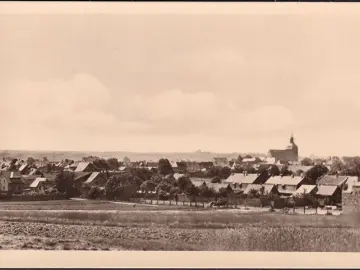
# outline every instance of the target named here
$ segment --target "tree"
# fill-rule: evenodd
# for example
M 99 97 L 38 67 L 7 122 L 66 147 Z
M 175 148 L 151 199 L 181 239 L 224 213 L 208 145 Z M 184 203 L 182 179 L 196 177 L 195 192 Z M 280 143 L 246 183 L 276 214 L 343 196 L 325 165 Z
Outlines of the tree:
M 255 189 L 251 189 L 249 192 L 249 198 L 255 198 L 259 196 L 260 195 L 259 191 Z
M 314 162 L 309 158 L 305 158 L 301 160 L 301 165 L 306 166 L 310 166 L 314 165 Z
M 48 162 L 48 159 L 45 155 L 43 158 L 43 162 L 45 163 Z
M 245 159 L 251 159 L 253 157 L 251 155 L 247 155 L 246 154 Z
M 173 169 L 168 159 L 163 159 L 163 158 L 159 160 L 158 165 L 158 170 L 160 174 L 165 175 L 171 174 L 173 173 Z
M 68 198 L 69 198 L 75 194 L 75 189 L 73 185 L 74 175 L 74 173 L 73 172 L 61 171 L 55 178 L 56 187 L 59 192 L 64 193 L 65 193 Z
M 125 165 L 125 166 L 130 167 L 131 165 L 131 161 L 129 157 L 125 156 L 123 159 L 123 161 Z
M 86 196 L 89 199 L 95 199 L 100 198 L 102 197 L 104 192 L 100 187 L 94 186 L 92 186 Z
M 323 165 L 316 165 L 313 167 L 305 173 L 305 177 L 306 177 L 310 184 L 315 185 L 317 180 L 318 179 L 329 171 L 327 167 Z
M 137 183 L 138 183 L 138 179 L 132 175 L 128 173 L 123 174 L 111 176 L 107 181 L 105 185 L 105 194 L 108 199 L 128 199 L 132 197 L 136 192 L 138 188 Z
M 263 161 L 258 157 L 256 157 L 254 162 L 256 163 L 260 163 Z
M 187 186 L 186 193 L 187 195 L 194 196 L 194 197 L 199 195 L 199 188 L 192 184 L 192 186 L 191 184 L 188 188 Z
M 295 174 L 296 176 L 300 176 L 304 174 L 304 171 L 300 169 L 296 170 Z
M 35 163 L 35 159 L 31 157 L 28 157 L 26 163 L 29 165 L 33 165 Z
M 268 169 L 270 175 L 275 176 L 281 175 L 279 174 L 281 173 L 279 167 L 275 165 L 272 165 L 269 169 L 269 171 Z
M 211 183 L 221 183 L 221 178 L 218 176 L 216 176 L 212 178 Z
M 241 155 L 240 154 L 237 158 L 236 162 L 239 163 L 241 163 L 243 159 Z
M 46 165 L 46 169 L 47 173 L 51 173 L 52 169 L 52 164 L 48 163 Z
M 131 168 L 130 171 L 133 175 L 139 177 L 142 181 L 146 181 L 150 179 L 151 178 L 153 173 L 150 171 L 144 168 Z M 161 182 L 160 180 L 159 182 Z
M 222 179 L 227 179 L 231 174 L 231 169 L 228 167 L 223 167 L 220 169 L 219 176 Z
M 148 181 L 145 181 L 141 184 L 140 189 L 146 192 L 147 193 L 153 191 L 155 191 L 156 186 L 157 186 L 155 182 L 150 180 L 146 180 Z
M 223 187 L 219 189 L 216 193 L 217 196 L 220 197 L 228 197 L 229 193 L 229 190 L 227 188 Z
M 292 174 L 291 170 L 290 172 L 287 165 L 285 165 L 281 168 L 280 173 L 280 175 L 285 176 L 290 175 Z
M 188 177 L 183 176 L 181 177 L 176 181 L 179 188 L 181 192 L 185 192 L 187 189 L 193 185 L 191 181 Z
M 120 165 L 119 164 L 118 160 L 115 158 L 110 158 L 105 162 L 107 162 L 107 166 L 108 166 L 110 170 L 114 170 L 118 169 Z
M 156 190 L 158 194 L 161 190 L 162 191 L 166 193 L 169 193 L 171 188 L 173 188 L 171 187 L 173 186 L 168 183 L 164 181 L 160 183 L 156 186 Z
M 156 185 L 162 182 L 164 179 L 162 176 L 158 175 L 154 175 L 152 176 L 151 176 L 150 180 L 153 181 Z
M 198 189 L 199 189 L 199 194 L 200 196 L 209 198 L 210 197 L 214 197 L 215 195 L 215 190 L 213 188 L 209 188 L 206 184 L 205 182 L 201 185 L 200 185 Z
M 110 169 L 108 164 L 106 160 L 104 159 L 97 159 L 92 162 L 92 163 L 96 168 L 102 171 L 105 171 L 108 175 L 108 170 Z

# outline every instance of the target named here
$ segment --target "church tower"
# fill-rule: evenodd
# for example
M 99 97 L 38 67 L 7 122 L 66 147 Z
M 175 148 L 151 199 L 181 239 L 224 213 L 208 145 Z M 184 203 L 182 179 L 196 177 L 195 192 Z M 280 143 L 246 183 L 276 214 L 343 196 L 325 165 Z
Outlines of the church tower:
M 290 145 L 286 148 L 289 149 L 293 150 L 296 154 L 297 156 L 298 154 L 298 146 L 295 144 L 293 135 L 292 133 L 290 140 Z

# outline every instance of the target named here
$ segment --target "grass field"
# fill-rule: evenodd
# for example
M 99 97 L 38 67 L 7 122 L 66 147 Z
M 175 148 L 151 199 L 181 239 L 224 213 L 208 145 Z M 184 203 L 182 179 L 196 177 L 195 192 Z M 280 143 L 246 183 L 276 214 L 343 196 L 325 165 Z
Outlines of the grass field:
M 360 219 L 356 216 L 295 215 L 268 212 L 246 213 L 234 209 L 224 210 L 217 210 L 189 208 L 170 206 L 158 206 L 136 205 L 135 209 L 131 204 L 121 204 L 81 201 L 75 201 L 53 202 L 1 203 L 0 210 L 0 224 L 1 228 L 0 245 L 3 249 L 104 249 L 131 250 L 213 250 L 266 251 L 360 251 Z

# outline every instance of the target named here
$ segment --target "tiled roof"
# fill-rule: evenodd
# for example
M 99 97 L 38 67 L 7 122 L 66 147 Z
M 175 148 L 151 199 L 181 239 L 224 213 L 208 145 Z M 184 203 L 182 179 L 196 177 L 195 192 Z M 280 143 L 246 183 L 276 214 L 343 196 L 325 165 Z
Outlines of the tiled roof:
M 75 172 L 81 172 L 85 170 L 90 164 L 89 162 L 80 162 L 77 166 L 75 170 Z
M 304 178 L 300 176 L 271 176 L 266 182 L 266 184 L 281 185 L 298 185 Z
M 230 185 L 229 184 L 223 183 L 209 183 L 206 185 L 210 188 L 212 188 L 216 191 L 218 191 L 222 188 L 226 188 Z
M 254 184 L 250 184 L 250 186 L 249 184 L 245 190 L 244 189 L 244 194 L 249 194 L 251 190 L 255 190 L 260 191 L 262 187 L 263 189 L 264 187 L 264 194 L 270 193 L 274 187 L 274 185 L 266 185 Z
M 237 173 L 233 173 L 223 182 L 226 183 L 239 183 L 237 184 L 245 183 L 252 184 L 258 177 L 258 175 L 256 174 L 251 174 Z
M 318 190 L 316 194 L 316 195 L 325 196 L 332 196 L 335 192 L 338 187 L 336 186 L 327 186 L 321 185 L 323 186 L 318 186 Z
M 301 185 L 293 194 L 293 195 L 297 195 L 304 194 L 305 191 L 305 194 L 308 194 L 312 192 L 316 187 L 316 185 Z
M 19 171 L 21 172 L 27 168 L 28 166 L 28 164 L 24 164 L 20 166 Z
M 339 186 L 346 182 L 348 178 L 348 176 L 343 176 L 329 175 L 325 175 L 321 177 L 320 177 L 317 182 L 317 185 L 334 186 Z
M 35 188 L 38 187 L 39 183 L 41 182 L 45 182 L 46 180 L 46 178 L 38 178 L 40 177 L 37 178 L 32 182 L 30 186 L 31 188 Z
M 100 173 L 101 172 L 93 172 L 90 176 L 84 183 L 88 184 L 92 182 Z

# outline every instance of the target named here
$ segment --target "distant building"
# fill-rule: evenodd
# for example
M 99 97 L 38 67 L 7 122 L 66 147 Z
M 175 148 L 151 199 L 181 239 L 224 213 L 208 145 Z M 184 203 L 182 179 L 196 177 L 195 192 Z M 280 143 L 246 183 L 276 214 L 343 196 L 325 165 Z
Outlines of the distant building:
M 275 159 L 275 163 L 279 163 L 277 162 L 283 163 L 287 163 L 298 162 L 298 146 L 295 144 L 293 135 L 292 137 L 291 135 L 290 141 L 290 145 L 287 146 L 286 149 L 280 150 L 272 150 L 274 149 L 269 150 L 269 153 L 271 157 Z

